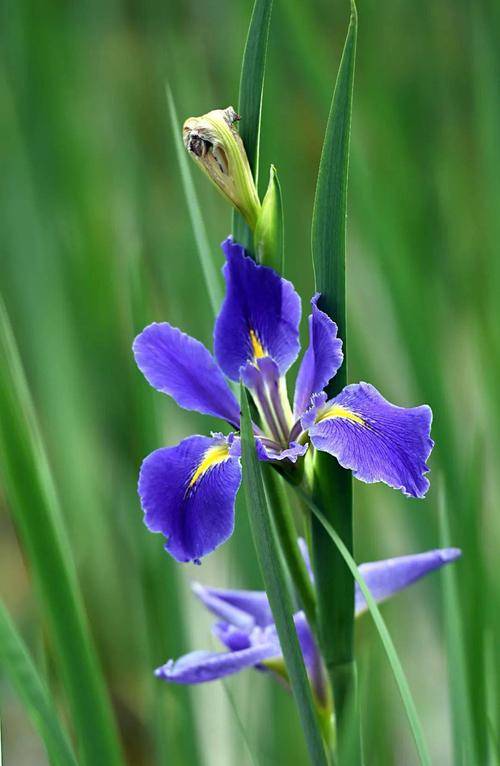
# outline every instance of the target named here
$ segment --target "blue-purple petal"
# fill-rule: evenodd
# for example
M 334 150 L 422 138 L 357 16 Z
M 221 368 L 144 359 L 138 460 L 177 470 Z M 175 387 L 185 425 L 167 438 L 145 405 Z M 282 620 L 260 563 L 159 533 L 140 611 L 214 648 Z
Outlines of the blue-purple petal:
M 328 702 L 328 684 L 322 659 L 315 640 L 309 625 L 303 612 L 299 612 L 294 615 L 294 621 L 300 646 L 303 654 L 304 661 L 315 696 L 317 702 L 325 708 Z
M 257 665 L 261 662 L 276 655 L 277 648 L 274 642 L 260 644 L 238 651 L 230 651 L 221 653 L 205 651 L 195 651 L 184 656 L 175 661 L 171 660 L 154 672 L 156 676 L 170 682 L 181 684 L 197 684 L 216 680 L 236 673 L 246 668 Z
M 297 357 L 299 349 L 299 327 L 301 311 L 300 298 L 290 282 L 282 278 L 271 268 L 259 265 L 246 255 L 242 247 L 229 238 L 222 245 L 227 261 L 224 268 L 227 289 L 225 299 L 215 325 L 214 342 L 215 356 L 221 368 L 228 377 L 235 381 L 239 380 L 240 370 L 247 362 L 263 356 L 270 356 L 278 365 L 282 376 Z
M 352 469 L 356 478 L 369 483 L 381 481 L 409 496 L 423 497 L 430 484 L 425 475 L 429 470 L 426 463 L 434 444 L 430 436 L 432 413 L 429 407 L 425 405 L 413 408 L 405 408 L 392 405 L 370 384 L 360 383 L 347 386 L 337 397 L 327 402 L 324 394 L 314 397 L 312 406 L 301 419 L 302 427 L 307 430 L 315 448 L 333 454 L 344 468 Z
M 410 555 L 379 561 L 361 564 L 359 568 L 372 595 L 377 602 L 385 600 L 399 591 L 404 589 L 429 573 L 441 567 L 454 561 L 461 556 L 461 551 L 455 547 L 428 551 L 423 553 Z M 365 598 L 356 582 L 355 591 L 355 606 L 356 614 L 360 614 L 367 609 Z
M 209 609 L 215 614 L 224 618 L 222 612 L 217 612 L 212 608 L 214 604 L 221 601 L 243 613 L 251 617 L 255 624 L 261 627 L 265 627 L 271 624 L 273 621 L 272 615 L 266 593 L 264 591 L 236 590 L 216 588 L 203 586 L 203 593 L 218 601 L 207 603 L 202 595 L 195 591 Z M 240 617 L 233 624 L 236 626 L 241 626 Z
M 228 649 L 231 651 L 238 651 L 249 648 L 252 644 L 251 637 L 251 631 L 236 627 L 225 622 L 218 622 L 213 625 L 212 630 L 213 635 Z
M 211 354 L 200 342 L 167 323 L 153 323 L 145 328 L 135 339 L 133 346 L 136 363 L 150 384 L 160 392 L 170 395 L 181 407 L 217 417 L 227 421 L 236 427 L 239 427 L 239 406 L 235 397 Z
M 301 444 L 297 442 L 291 442 L 288 447 L 282 448 L 278 445 L 270 442 L 268 439 L 257 437 L 256 440 L 257 453 L 260 460 L 265 461 L 277 461 L 288 460 L 294 464 L 305 455 L 308 449 L 308 445 Z
M 224 597 L 225 595 L 234 593 L 238 596 L 243 591 L 227 591 L 206 587 L 198 583 L 194 582 L 191 587 L 193 592 L 202 602 L 207 609 L 220 619 L 234 627 L 244 630 L 251 630 L 256 623 L 254 616 L 244 608 L 231 602 L 230 598 Z
M 294 400 L 294 415 L 297 419 L 303 414 L 309 405 L 312 395 L 321 392 L 335 374 L 342 364 L 343 360 L 342 343 L 341 339 L 337 337 L 337 326 L 326 313 L 320 310 L 316 304 L 321 294 L 317 293 L 311 300 L 312 312 L 308 319 L 309 325 L 309 345 L 303 357 L 297 377 Z
M 175 446 L 158 449 L 147 457 L 142 465 L 139 478 L 139 493 L 145 514 L 145 523 L 151 531 L 160 532 L 167 537 L 166 548 L 173 557 L 181 562 L 196 561 L 216 548 L 231 535 L 234 527 L 234 511 L 235 497 L 241 481 L 240 459 L 231 456 L 231 447 L 225 439 L 200 436 L 191 436 Z
M 221 653 L 202 651 L 193 652 L 175 661 L 171 660 L 154 672 L 159 677 L 178 684 L 196 684 L 219 679 L 238 672 L 248 667 L 265 668 L 266 659 L 280 660 L 282 655 L 265 592 L 216 589 L 203 586 L 195 586 L 195 591 L 209 609 L 219 616 L 227 616 L 237 621 L 232 624 L 225 621 L 217 623 L 213 629 L 214 634 L 229 651 Z M 454 547 L 380 561 L 361 564 L 360 569 L 370 590 L 376 601 L 382 601 L 434 570 L 457 559 L 462 553 Z M 304 661 L 319 704 L 327 704 L 328 694 L 323 665 L 313 635 L 302 611 L 293 616 Z M 356 616 L 366 609 L 365 601 L 356 583 Z M 307 561 L 303 542 L 299 540 Z M 249 617 L 247 621 L 242 615 Z

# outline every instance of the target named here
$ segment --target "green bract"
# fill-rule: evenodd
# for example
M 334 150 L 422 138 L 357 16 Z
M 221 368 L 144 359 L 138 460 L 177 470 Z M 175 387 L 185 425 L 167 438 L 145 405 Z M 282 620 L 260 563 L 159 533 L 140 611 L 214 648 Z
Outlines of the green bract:
M 283 220 L 281 190 L 275 166 L 271 165 L 268 187 L 262 203 L 262 208 L 254 232 L 254 242 L 255 254 L 257 261 L 273 268 L 283 274 L 284 256 Z

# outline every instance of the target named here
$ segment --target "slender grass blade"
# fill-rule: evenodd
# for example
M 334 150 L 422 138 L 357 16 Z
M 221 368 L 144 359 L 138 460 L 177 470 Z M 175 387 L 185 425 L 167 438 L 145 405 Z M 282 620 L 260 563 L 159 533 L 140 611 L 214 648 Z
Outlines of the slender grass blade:
M 52 762 L 60 766 L 76 766 L 77 762 L 68 739 L 59 722 L 55 706 L 44 683 L 40 677 L 34 665 L 25 645 L 3 603 L 0 600 L 0 666 L 4 675 L 9 678 L 11 683 L 16 690 L 41 737 Z
M 253 766 L 259 766 L 257 757 L 251 744 L 246 727 L 240 716 L 237 705 L 230 687 L 226 679 L 222 679 L 221 682 L 229 704 L 235 719 L 237 727 L 240 733 L 250 761 Z
M 309 683 L 293 620 L 292 604 L 271 521 L 271 517 L 266 498 L 260 464 L 257 457 L 250 416 L 249 404 L 245 389 L 241 385 L 242 419 L 241 438 L 245 496 L 256 550 L 265 586 L 278 634 L 310 757 L 312 763 L 326 766 L 327 762 L 315 712 Z
M 359 586 L 365 598 L 370 612 L 383 645 L 401 697 L 422 766 L 430 766 L 430 759 L 416 707 L 400 660 L 384 620 L 377 605 L 370 592 L 353 558 L 343 541 L 318 507 L 309 499 L 305 493 L 299 492 L 314 515 L 322 525 L 334 543 L 349 569 L 352 576 Z
M 183 187 L 201 266 L 205 281 L 212 310 L 215 317 L 222 302 L 223 292 L 221 277 L 219 271 L 214 261 L 205 226 L 198 198 L 193 181 L 188 159 L 181 138 L 181 129 L 173 96 L 170 86 L 166 85 L 166 94 L 173 135 L 173 139 L 180 170 Z
M 457 574 L 454 567 L 449 567 L 442 573 L 443 581 L 443 593 L 447 648 L 450 697 L 452 717 L 454 757 L 454 763 L 458 766 L 476 762 L 477 758 L 474 754 L 474 741 L 471 729 L 472 715 L 470 708 L 471 697 L 469 693 L 465 657 L 465 640 L 462 617 L 459 604 Z M 440 486 L 440 542 L 443 547 L 450 545 L 450 535 L 447 504 L 443 486 Z
M 89 632 L 69 546 L 65 533 L 57 497 L 31 399 L 10 325 L 4 306 L 0 300 L 0 469 L 7 499 L 39 593 L 44 617 L 48 624 L 77 735 L 81 762 L 89 766 L 104 763 L 108 766 L 118 766 L 123 763 L 114 722 L 95 650 Z
M 249 27 L 243 58 L 240 81 L 239 104 L 238 109 L 242 119 L 240 125 L 240 135 L 244 144 L 256 185 L 258 189 L 260 133 L 264 80 L 267 49 L 272 6 L 272 0 L 255 0 Z M 233 234 L 236 240 L 252 251 L 252 234 L 249 228 L 241 216 L 235 212 L 233 218 Z

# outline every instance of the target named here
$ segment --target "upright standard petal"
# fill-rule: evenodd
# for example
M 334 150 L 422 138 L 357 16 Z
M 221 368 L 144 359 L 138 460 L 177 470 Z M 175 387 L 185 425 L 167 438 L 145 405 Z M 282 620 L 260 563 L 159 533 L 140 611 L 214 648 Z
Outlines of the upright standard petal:
M 395 558 L 361 564 L 359 568 L 374 599 L 379 602 L 388 598 L 397 592 L 407 587 L 434 570 L 454 561 L 462 555 L 460 549 L 454 548 L 447 548 L 433 550 L 418 554 L 403 556 Z M 362 613 L 367 607 L 365 599 L 357 583 L 355 587 L 355 608 L 356 614 Z
M 234 527 L 234 511 L 235 497 L 241 481 L 241 469 L 239 459 L 231 454 L 229 439 L 194 436 L 184 440 L 174 447 L 161 448 L 149 455 L 142 464 L 139 479 L 139 493 L 145 514 L 145 523 L 151 531 L 160 532 L 167 537 L 166 550 L 180 562 L 196 561 L 216 548 L 231 535 Z
M 171 396 L 181 407 L 217 417 L 227 421 L 237 428 L 239 427 L 239 405 L 211 354 L 200 342 L 167 323 L 153 323 L 145 328 L 134 341 L 133 349 L 137 365 L 150 384 L 159 391 Z
M 303 357 L 297 377 L 294 400 L 294 415 L 296 419 L 302 415 L 310 404 L 311 396 L 321 392 L 343 363 L 342 342 L 337 336 L 337 326 L 326 313 L 320 310 L 317 305 L 320 294 L 316 293 L 311 301 L 312 312 L 308 319 L 309 325 L 309 345 Z
M 302 427 L 307 430 L 314 446 L 335 456 L 343 467 L 352 469 L 356 478 L 369 483 L 382 481 L 409 496 L 424 497 L 430 483 L 424 475 L 429 470 L 426 463 L 433 446 L 430 436 L 432 413 L 427 405 L 413 408 L 403 408 L 391 404 L 371 385 L 364 382 L 347 386 L 336 398 L 327 402 L 324 394 L 314 397 L 313 405 L 302 418 Z
M 268 356 L 277 363 L 280 374 L 284 374 L 296 358 L 299 350 L 299 327 L 301 311 L 300 298 L 290 282 L 282 278 L 271 268 L 258 265 L 246 255 L 243 247 L 233 242 L 231 237 L 222 244 L 227 260 L 224 270 L 227 288 L 225 299 L 215 325 L 214 342 L 215 356 L 221 368 L 228 377 L 235 381 L 239 380 L 240 368 L 247 363 Z

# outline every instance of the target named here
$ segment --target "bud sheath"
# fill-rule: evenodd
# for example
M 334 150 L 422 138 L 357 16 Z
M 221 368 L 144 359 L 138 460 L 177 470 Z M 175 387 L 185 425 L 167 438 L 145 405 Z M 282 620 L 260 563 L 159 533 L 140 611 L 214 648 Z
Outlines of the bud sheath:
M 258 219 L 254 234 L 255 255 L 258 262 L 274 268 L 279 273 L 283 273 L 284 267 L 283 213 L 281 191 L 275 167 L 271 164 L 269 182 L 267 190 L 262 203 L 262 207 Z

